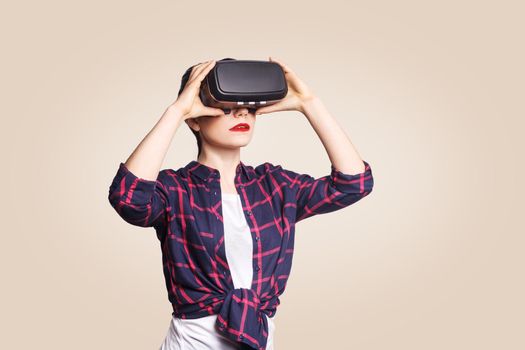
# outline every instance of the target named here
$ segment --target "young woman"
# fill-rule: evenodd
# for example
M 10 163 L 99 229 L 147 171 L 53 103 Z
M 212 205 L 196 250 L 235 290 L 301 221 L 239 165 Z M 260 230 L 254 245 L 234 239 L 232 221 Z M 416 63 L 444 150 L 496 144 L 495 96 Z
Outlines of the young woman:
M 241 108 L 228 111 L 204 106 L 198 95 L 201 82 L 216 63 L 212 60 L 190 67 L 183 76 L 177 100 L 168 107 L 160 119 L 125 162 L 121 163 L 109 189 L 108 200 L 122 218 L 131 224 L 144 227 L 154 227 L 162 249 L 163 268 L 168 295 L 173 311 L 169 329 L 160 350 L 211 349 L 215 350 L 248 349 L 273 350 L 274 318 L 290 273 L 294 248 L 295 224 L 301 220 L 347 207 L 368 195 L 374 186 L 370 165 L 360 157 L 343 130 L 305 83 L 283 62 L 270 58 L 284 69 L 289 89 L 287 96 L 279 103 L 254 110 Z M 257 116 L 283 110 L 300 112 L 308 121 L 322 141 L 331 162 L 330 174 L 318 178 L 294 172 L 268 162 L 253 167 L 240 161 L 240 148 L 246 146 L 253 136 Z M 160 169 L 173 136 L 183 120 L 197 137 L 198 157 L 179 169 Z

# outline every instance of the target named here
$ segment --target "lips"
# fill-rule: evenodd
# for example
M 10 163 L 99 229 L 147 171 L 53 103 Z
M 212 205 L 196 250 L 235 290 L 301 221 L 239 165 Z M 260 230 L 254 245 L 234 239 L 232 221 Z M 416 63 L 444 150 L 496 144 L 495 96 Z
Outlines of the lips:
M 228 130 L 235 131 L 247 131 L 251 128 L 250 127 L 247 123 L 240 123 L 238 124 Z

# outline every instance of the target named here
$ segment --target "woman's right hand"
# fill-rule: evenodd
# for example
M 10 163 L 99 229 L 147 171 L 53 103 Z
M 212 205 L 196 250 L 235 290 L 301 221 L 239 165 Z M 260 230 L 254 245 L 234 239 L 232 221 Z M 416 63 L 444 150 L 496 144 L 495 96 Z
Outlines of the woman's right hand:
M 214 67 L 216 60 L 211 60 L 199 64 L 193 67 L 188 80 L 183 90 L 173 105 L 176 108 L 183 114 L 183 120 L 191 118 L 196 118 L 202 116 L 219 116 L 225 114 L 222 109 L 205 106 L 200 99 L 199 94 L 201 83 L 208 73 L 213 67 Z

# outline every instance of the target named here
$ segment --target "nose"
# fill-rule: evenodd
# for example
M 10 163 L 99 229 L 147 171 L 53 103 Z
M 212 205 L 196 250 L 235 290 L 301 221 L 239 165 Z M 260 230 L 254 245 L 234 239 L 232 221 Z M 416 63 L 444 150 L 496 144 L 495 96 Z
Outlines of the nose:
M 248 113 L 248 109 L 246 108 L 238 108 L 233 110 L 235 117 L 242 116 L 246 117 Z
M 247 117 L 249 113 L 250 113 L 255 115 L 256 109 L 254 108 L 242 107 L 244 108 L 239 108 L 233 109 L 234 116 L 238 117 L 241 116 Z

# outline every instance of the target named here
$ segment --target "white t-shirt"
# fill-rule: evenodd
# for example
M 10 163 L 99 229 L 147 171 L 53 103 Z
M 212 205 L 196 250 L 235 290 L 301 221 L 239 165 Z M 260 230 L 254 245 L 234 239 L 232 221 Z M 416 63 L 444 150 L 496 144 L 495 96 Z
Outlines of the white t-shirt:
M 222 192 L 222 205 L 225 240 L 225 248 L 227 260 L 233 280 L 234 288 L 251 288 L 253 273 L 253 243 L 251 233 L 242 208 L 242 203 L 239 195 L 235 194 Z M 168 332 L 159 350 L 236 350 L 240 348 L 240 344 L 225 337 L 215 330 L 215 326 L 217 315 L 210 315 L 195 319 L 183 319 L 172 317 Z M 269 333 L 267 341 L 267 350 L 273 350 L 273 335 L 275 327 L 273 317 L 265 315 L 268 321 Z

